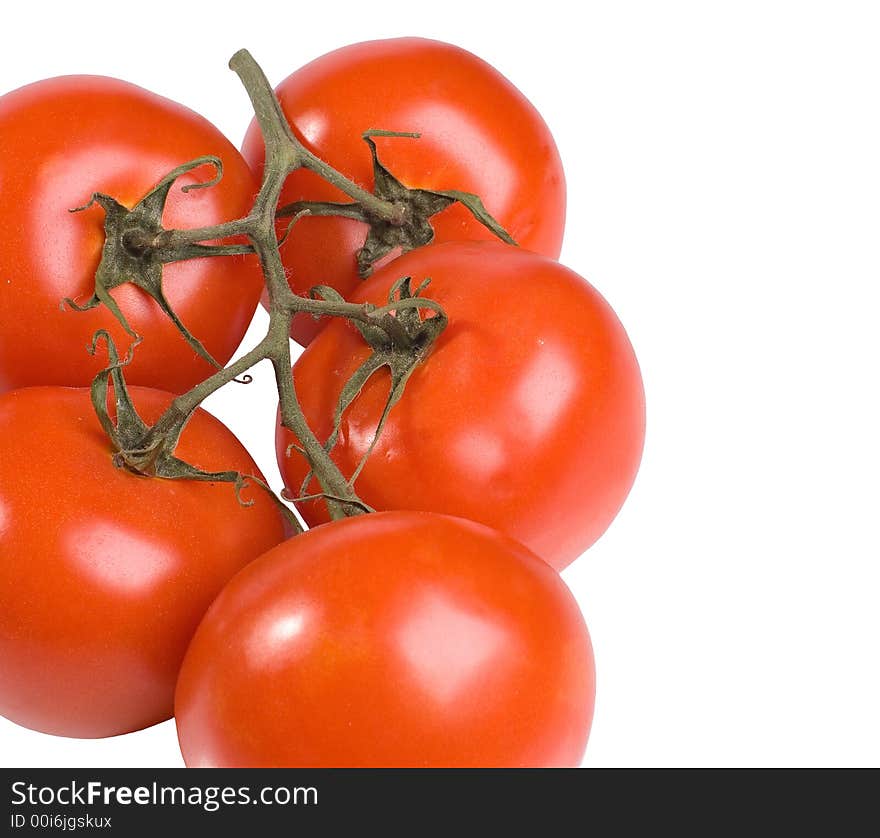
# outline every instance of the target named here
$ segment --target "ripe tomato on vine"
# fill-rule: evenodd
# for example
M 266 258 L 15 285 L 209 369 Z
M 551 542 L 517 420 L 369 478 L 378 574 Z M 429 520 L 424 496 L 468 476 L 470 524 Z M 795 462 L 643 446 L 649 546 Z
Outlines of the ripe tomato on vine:
M 196 767 L 357 767 L 574 766 L 580 763 L 590 730 L 594 697 L 594 663 L 589 636 L 575 601 L 558 575 L 521 545 L 479 524 L 427 513 L 391 512 L 366 515 L 321 526 L 278 547 L 239 573 L 210 608 L 187 653 L 176 694 L 175 709 L 181 746 L 187 764 Z
M 237 149 L 207 120 L 183 106 L 124 81 L 96 76 L 68 76 L 36 82 L 0 97 L 0 223 L 4 231 L 0 257 L 0 391 L 34 385 L 87 386 L 102 365 L 85 350 L 97 330 L 108 330 L 121 347 L 133 341 L 105 306 L 75 314 L 61 308 L 65 298 L 82 305 L 92 296 L 105 239 L 105 213 L 96 205 L 75 213 L 97 192 L 108 193 L 130 210 L 171 170 L 195 158 L 214 156 L 223 164 L 223 179 L 210 189 L 184 189 L 208 180 L 214 173 L 208 165 L 182 175 L 168 196 L 164 221 L 170 227 L 206 227 L 247 213 L 258 185 Z M 263 286 L 258 262 L 251 254 L 175 262 L 164 267 L 163 287 L 172 311 L 220 365 L 227 362 L 241 341 L 253 315 Z M 213 366 L 196 352 L 157 303 L 133 284 L 122 285 L 111 292 L 134 332 L 145 338 L 127 372 L 130 383 L 183 393 L 210 374 Z
M 0 395 L 0 708 L 1 715 L 36 730 L 63 736 L 102 737 L 134 731 L 170 718 L 177 673 L 191 636 L 214 597 L 240 568 L 284 539 L 286 527 L 276 507 L 258 486 L 248 493 L 254 506 L 243 507 L 228 484 L 137 477 L 114 464 L 112 451 L 97 419 L 87 389 L 36 386 Z M 257 466 L 230 430 L 201 409 L 193 415 L 180 440 L 179 454 L 205 468 L 236 468 L 259 477 Z M 154 422 L 171 403 L 171 394 L 144 388 L 132 388 L 133 397 L 144 420 Z
M 334 321 L 307 347 L 293 370 L 305 416 L 321 440 L 335 439 L 330 453 L 345 475 L 355 476 L 360 499 L 377 510 L 408 509 L 439 512 L 478 521 L 508 533 L 561 570 L 582 553 L 603 533 L 619 510 L 636 476 L 644 440 L 644 396 L 638 364 L 622 324 L 600 294 L 581 277 L 552 260 L 499 243 L 451 242 L 411 251 L 372 276 L 351 299 L 381 305 L 399 275 L 432 279 L 423 293 L 441 305 L 450 322 L 409 377 L 404 396 L 393 406 L 371 450 L 389 393 L 389 375 L 381 369 L 364 383 L 356 399 L 338 415 L 341 388 L 366 362 L 371 352 L 354 326 Z M 277 440 L 278 461 L 289 493 L 295 497 L 316 492 L 307 463 L 289 449 L 296 436 L 280 425 Z M 298 504 L 308 524 L 328 521 L 327 505 L 319 498 Z

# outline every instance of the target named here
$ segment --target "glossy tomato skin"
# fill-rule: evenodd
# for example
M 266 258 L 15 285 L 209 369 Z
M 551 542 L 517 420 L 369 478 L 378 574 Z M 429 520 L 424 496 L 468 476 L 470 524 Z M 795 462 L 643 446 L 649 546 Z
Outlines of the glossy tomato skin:
M 573 597 L 556 573 L 521 545 L 479 524 L 427 513 L 393 512 L 360 516 L 319 527 L 278 547 L 237 575 L 218 598 L 197 631 L 182 668 L 175 705 L 181 747 L 188 766 L 313 767 L 573 766 L 581 762 L 590 727 L 594 697 L 594 667 L 589 635 Z
M 498 243 L 456 243 L 439 244 L 406 254 L 373 276 L 353 299 L 381 304 L 396 278 L 412 275 L 414 285 L 426 277 L 433 279 L 425 295 L 443 305 L 450 322 L 421 366 L 412 374 L 403 398 L 394 406 L 379 442 L 355 484 L 360 498 L 377 510 L 415 509 L 445 513 L 479 521 L 514 537 L 560 570 L 574 560 L 600 536 L 618 512 L 634 480 L 644 443 L 644 396 L 638 364 L 625 331 L 609 305 L 583 278 L 552 260 Z M 306 417 L 320 439 L 328 438 L 339 390 L 369 353 L 359 333 L 345 322 L 335 322 L 322 332 L 298 360 L 293 373 Z M 345 415 L 333 456 L 346 476 L 352 474 L 369 445 L 387 395 L 389 379 L 385 370 L 372 378 Z M 292 435 L 279 426 L 277 441 L 278 459 L 288 490 L 298 495 L 307 469 L 297 453 L 286 456 Z M 324 502 L 311 502 L 299 506 L 310 525 L 328 519 Z
M 79 737 L 102 737 L 134 731 L 171 717 L 174 686 L 183 654 L 200 619 L 221 587 L 241 567 L 282 540 L 285 532 L 275 505 L 258 489 L 246 493 L 256 501 L 250 509 L 240 506 L 230 485 L 136 477 L 115 467 L 86 390 L 54 387 L 15 390 L 0 397 L 0 714 L 24 726 L 47 733 Z M 177 453 L 186 460 L 210 470 L 233 468 L 256 474 L 256 466 L 236 438 L 216 419 L 199 410 L 185 430 Z M 167 393 L 132 387 L 132 395 L 144 419 L 153 422 L 172 397 Z
M 86 386 L 103 364 L 85 351 L 97 329 L 108 329 L 122 349 L 131 341 L 104 307 L 83 313 L 59 309 L 63 297 L 83 303 L 91 297 L 103 242 L 103 210 L 97 205 L 76 214 L 67 210 L 84 205 L 95 191 L 106 193 L 131 208 L 175 167 L 205 155 L 216 155 L 224 162 L 224 179 L 215 187 L 182 193 L 181 186 L 213 177 L 213 168 L 206 166 L 180 179 L 169 195 L 164 218 L 165 227 L 200 227 L 240 217 L 248 212 L 258 184 L 239 153 L 210 122 L 182 106 L 123 81 L 95 76 L 69 76 L 37 82 L 0 97 L 0 223 L 4 232 L 0 258 L 0 390 L 43 384 Z M 245 334 L 262 290 L 262 278 L 255 256 L 236 256 L 175 263 L 164 268 L 164 288 L 169 301 L 187 326 L 221 364 L 227 362 Z M 209 375 L 213 368 L 193 351 L 155 302 L 134 286 L 125 285 L 112 292 L 135 331 L 145 338 L 126 374 L 131 382 L 181 393 Z
M 505 77 L 475 55 L 450 44 L 418 38 L 400 38 L 354 44 L 324 55 L 288 76 L 275 90 L 290 123 L 306 146 L 361 186 L 373 189 L 372 162 L 362 134 L 370 128 L 421 133 L 420 139 L 376 138 L 380 160 L 406 187 L 466 191 L 480 195 L 486 207 L 522 247 L 556 258 L 560 254 L 565 214 L 565 180 L 559 155 L 549 129 L 533 106 Z M 366 235 L 366 225 L 352 219 L 302 218 L 282 253 L 294 290 L 301 293 L 318 284 L 335 286 L 346 298 L 359 284 L 354 257 Z M 434 217 L 435 241 L 492 239 L 492 235 L 461 206 L 452 206 Z M 347 197 L 306 170 L 290 176 L 282 194 L 282 204 L 300 200 L 349 201 Z M 264 162 L 264 148 L 256 123 L 252 123 L 243 145 L 244 156 L 259 174 Z M 293 337 L 305 345 L 324 324 L 300 315 L 294 322 Z

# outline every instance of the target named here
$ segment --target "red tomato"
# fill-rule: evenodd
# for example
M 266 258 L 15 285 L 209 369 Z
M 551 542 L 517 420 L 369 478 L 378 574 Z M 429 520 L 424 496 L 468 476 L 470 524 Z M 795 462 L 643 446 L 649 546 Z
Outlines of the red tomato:
M 366 189 L 373 189 L 372 161 L 361 134 L 371 129 L 422 133 L 419 139 L 376 137 L 380 160 L 406 187 L 468 191 L 479 194 L 488 210 L 523 247 L 556 258 L 560 253 L 565 215 L 565 180 L 557 149 L 545 122 L 525 97 L 493 67 L 463 49 L 443 43 L 414 37 L 353 44 L 320 57 L 286 78 L 275 91 L 296 134 L 308 148 Z M 302 218 L 282 253 L 294 290 L 301 294 L 317 284 L 332 285 L 347 298 L 359 283 L 354 256 L 364 242 L 367 227 L 356 219 Z M 434 216 L 435 241 L 491 239 L 492 235 L 461 206 L 455 205 Z M 297 201 L 350 201 L 346 196 L 308 171 L 297 171 L 286 181 L 281 204 Z M 262 171 L 265 150 L 256 123 L 251 124 L 242 151 L 257 173 Z M 295 319 L 293 338 L 306 345 L 323 324 L 302 314 Z
M 414 250 L 374 275 L 353 299 L 383 304 L 394 281 L 402 276 L 433 279 L 424 295 L 442 304 L 450 321 L 421 366 L 412 375 L 355 487 L 360 497 L 375 509 L 416 509 L 455 515 L 487 524 L 519 540 L 560 570 L 586 550 L 610 524 L 628 494 L 639 464 L 644 438 L 644 394 L 636 358 L 622 325 L 604 299 L 580 276 L 549 259 L 502 244 L 457 242 Z M 320 439 L 328 439 L 340 389 L 370 352 L 357 330 L 340 320 L 328 326 L 304 352 L 293 371 L 305 415 Z M 351 475 L 370 444 L 387 396 L 389 377 L 385 369 L 373 376 L 345 415 L 333 456 L 345 475 Z M 306 473 L 305 461 L 295 453 L 285 456 L 293 435 L 279 427 L 277 457 L 288 489 L 297 496 Z M 327 520 L 325 503 L 312 501 L 299 506 L 310 525 Z
M 110 447 L 93 411 L 87 390 L 40 386 L 0 395 L 0 714 L 28 728 L 65 736 L 100 737 L 124 733 L 157 723 L 172 716 L 174 688 L 181 660 L 197 624 L 220 589 L 242 566 L 283 539 L 284 527 L 275 505 L 256 487 L 247 493 L 255 502 L 251 508 L 240 506 L 230 485 L 137 477 L 113 466 Z M 177 454 L 184 459 L 209 470 L 235 469 L 256 475 L 256 466 L 233 434 L 205 411 L 198 411 L 184 430 Z M 158 391 L 132 387 L 132 395 L 145 421 L 155 421 L 172 396 Z
M 103 210 L 96 206 L 73 215 L 67 210 L 85 204 L 94 192 L 108 193 L 130 209 L 175 167 L 205 155 L 217 155 L 224 163 L 224 179 L 216 186 L 183 194 L 179 186 L 207 180 L 215 173 L 208 166 L 182 177 L 169 195 L 164 218 L 165 227 L 201 227 L 246 215 L 258 186 L 237 150 L 205 119 L 182 106 L 130 84 L 107 77 L 74 76 L 45 80 L 0 97 L 0 226 L 4 231 L 0 256 L 0 391 L 37 384 L 87 385 L 103 364 L 85 351 L 97 329 L 109 330 L 121 349 L 131 341 L 104 307 L 81 314 L 58 308 L 66 296 L 84 304 L 91 296 L 103 243 Z M 183 322 L 220 364 L 226 362 L 240 343 L 259 299 L 263 281 L 255 256 L 238 256 L 195 260 L 167 265 L 164 274 L 165 293 Z M 146 337 L 126 373 L 130 382 L 182 392 L 208 376 L 213 368 L 193 350 L 155 302 L 139 289 L 127 284 L 111 292 L 135 331 Z
M 278 547 L 237 575 L 213 604 L 197 632 L 184 660 L 175 700 L 179 738 L 187 765 L 205 767 L 563 766 L 580 764 L 588 737 L 594 702 L 594 667 L 589 635 L 573 597 L 556 573 L 519 544 L 486 527 L 451 517 L 423 513 L 391 512 L 359 516 L 317 528 Z

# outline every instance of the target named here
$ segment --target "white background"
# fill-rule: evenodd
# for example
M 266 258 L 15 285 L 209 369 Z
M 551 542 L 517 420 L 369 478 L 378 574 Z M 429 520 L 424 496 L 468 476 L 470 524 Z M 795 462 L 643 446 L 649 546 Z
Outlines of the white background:
M 591 626 L 598 663 L 598 707 L 585 765 L 860 765 L 880 763 L 878 472 L 878 319 L 880 315 L 880 24 L 877 4 L 848 2 L 482 3 L 292 3 L 251 1 L 225 13 L 154 1 L 145 5 L 13 3 L 4 11 L 1 90 L 53 75 L 87 71 L 122 77 L 184 103 L 211 119 L 237 144 L 251 119 L 246 96 L 225 62 L 238 47 L 248 46 L 274 83 L 322 52 L 358 40 L 416 33 L 455 42 L 493 63 L 532 99 L 556 135 L 569 181 L 569 216 L 562 261 L 585 275 L 606 295 L 627 327 L 643 366 L 648 402 L 648 438 L 643 467 L 629 502 L 608 534 L 565 574 Z M 118 739 L 91 742 L 44 737 L 0 720 L 0 765 L 180 765 L 173 723 Z M 279 487 L 273 447 L 274 400 L 270 370 L 262 370 L 244 405 L 238 387 L 216 397 L 209 406 L 233 428 Z

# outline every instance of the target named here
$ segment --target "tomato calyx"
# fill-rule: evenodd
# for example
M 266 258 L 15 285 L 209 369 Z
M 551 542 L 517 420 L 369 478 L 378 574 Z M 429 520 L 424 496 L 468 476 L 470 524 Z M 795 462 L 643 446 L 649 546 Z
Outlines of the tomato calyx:
M 179 178 L 200 167 L 210 165 L 215 168 L 216 175 L 209 181 L 183 185 L 182 192 L 214 186 L 222 176 L 222 161 L 214 156 L 204 156 L 182 165 L 169 173 L 130 210 L 114 198 L 102 193 L 94 193 L 85 205 L 70 210 L 70 212 L 82 212 L 97 204 L 104 210 L 105 241 L 96 275 L 93 295 L 83 304 L 67 298 L 62 303 L 79 312 L 90 310 L 102 304 L 110 311 L 131 338 L 137 342 L 141 338 L 133 329 L 110 292 L 124 283 L 132 283 L 148 294 L 171 320 L 194 351 L 218 369 L 222 367 L 212 356 L 199 339 L 192 334 L 174 311 L 165 295 L 162 282 L 163 264 L 190 258 L 252 252 L 251 248 L 241 245 L 214 245 L 190 244 L 183 248 L 170 248 L 164 245 L 165 230 L 162 225 L 163 212 L 171 188 Z
M 353 486 L 377 444 L 391 410 L 403 395 L 408 380 L 416 368 L 428 355 L 436 340 L 449 323 L 444 311 L 432 301 L 422 298 L 421 294 L 430 284 L 429 277 L 413 290 L 411 277 L 404 277 L 393 284 L 389 292 L 387 305 L 379 308 L 367 304 L 369 321 L 351 320 L 373 351 L 344 384 L 334 409 L 333 426 L 323 448 L 329 453 L 335 447 L 345 412 L 361 392 L 370 378 L 386 367 L 390 377 L 390 386 L 383 410 L 367 449 L 348 481 Z M 326 286 L 312 288 L 312 293 L 328 299 L 342 299 L 338 292 Z M 305 497 L 315 472 L 309 470 L 300 488 L 300 497 L 294 498 L 284 494 L 286 499 L 300 501 Z M 287 447 L 287 457 L 295 449 L 300 450 L 295 443 Z M 431 310 L 431 315 L 423 318 L 421 309 Z
M 456 190 L 431 190 L 407 187 L 380 162 L 374 137 L 387 137 L 417 139 L 421 136 L 416 133 L 370 130 L 361 135 L 371 154 L 374 179 L 374 196 L 380 200 L 369 204 L 356 201 L 348 203 L 304 201 L 295 202 L 278 209 L 277 217 L 282 218 L 294 216 L 306 211 L 311 215 L 348 217 L 369 224 L 369 230 L 365 242 L 356 255 L 359 275 L 363 278 L 369 277 L 377 263 L 395 251 L 406 252 L 428 244 L 434 239 L 434 229 L 429 219 L 456 203 L 463 205 L 479 222 L 506 244 L 516 245 L 515 241 L 488 211 L 478 195 Z
M 172 480 L 191 480 L 215 483 L 231 483 L 241 506 L 249 507 L 255 503 L 252 499 L 244 499 L 242 492 L 251 484 L 255 484 L 266 491 L 275 502 L 294 531 L 302 531 L 302 527 L 288 507 L 281 503 L 265 482 L 257 476 L 232 470 L 210 472 L 188 463 L 174 455 L 181 433 L 191 414 L 179 415 L 177 421 L 157 432 L 157 426 L 148 426 L 139 415 L 130 395 L 123 372 L 132 359 L 133 349 L 121 360 L 115 344 L 108 331 L 100 330 L 95 335 L 90 351 L 94 354 L 100 342 L 105 342 L 110 363 L 94 379 L 90 387 L 92 405 L 114 451 L 113 461 L 116 468 L 123 468 L 138 476 L 155 477 Z M 111 382 L 113 390 L 113 416 L 107 406 Z

